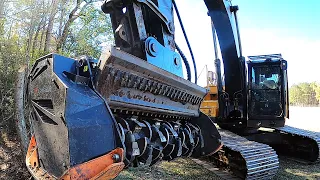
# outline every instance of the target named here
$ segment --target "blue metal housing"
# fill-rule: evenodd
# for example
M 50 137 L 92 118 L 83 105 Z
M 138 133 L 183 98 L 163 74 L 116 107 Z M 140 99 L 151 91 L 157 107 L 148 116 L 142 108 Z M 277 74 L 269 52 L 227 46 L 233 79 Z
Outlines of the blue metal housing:
M 67 76 L 66 73 L 76 74 L 76 68 L 77 60 L 64 57 L 56 54 L 52 54 L 39 59 L 34 66 L 30 74 L 30 86 L 29 86 L 33 112 L 32 125 L 34 129 L 38 147 L 40 161 L 49 173 L 59 178 L 63 174 L 67 167 L 73 166 L 87 161 L 105 154 L 109 152 L 117 147 L 116 139 L 117 133 L 113 117 L 109 110 L 108 106 L 102 98 L 87 84 L 74 81 Z

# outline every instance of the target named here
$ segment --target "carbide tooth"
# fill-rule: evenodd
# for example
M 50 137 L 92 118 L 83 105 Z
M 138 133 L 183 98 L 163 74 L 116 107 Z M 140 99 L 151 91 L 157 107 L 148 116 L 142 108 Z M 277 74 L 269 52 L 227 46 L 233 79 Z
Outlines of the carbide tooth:
M 147 79 L 143 78 L 140 84 L 139 88 L 142 92 L 143 89 L 144 91 L 146 86 L 147 80 Z
M 157 87 L 156 94 L 160 95 L 162 90 L 161 91 L 162 87 L 162 84 L 159 83 Z
M 136 76 L 134 75 L 130 75 L 128 85 L 129 88 L 133 87 L 135 82 Z
M 114 78 L 114 83 L 118 83 L 122 77 L 122 73 L 123 74 L 120 70 L 117 70 L 117 73 L 115 79 Z M 121 81 L 120 84 L 121 86 Z
M 191 97 L 191 95 L 189 94 L 187 94 L 186 100 L 188 100 L 186 101 L 190 103 Z
M 122 87 L 126 87 L 129 85 L 127 83 L 129 78 L 129 74 L 126 72 L 125 72 L 122 78 L 121 85 Z
M 197 102 L 197 97 L 195 96 L 194 95 L 193 104 L 196 104 Z
M 172 87 L 168 87 L 168 92 L 167 90 L 166 96 L 170 97 L 170 95 L 173 89 Z
M 196 96 L 193 95 L 193 104 L 197 103 L 196 102 Z
M 135 81 L 134 82 L 133 88 L 137 89 L 140 83 L 141 79 L 140 77 L 137 77 Z
M 156 88 L 158 84 L 157 82 L 153 82 L 150 88 L 150 92 L 154 94 L 155 94 Z
M 149 80 L 147 80 L 146 83 L 145 91 L 151 90 L 150 89 L 152 84 L 150 83 L 153 83 Z
M 190 94 L 186 94 L 185 99 L 186 102 L 189 103 L 189 100 Z
M 165 85 L 163 85 L 161 89 L 161 93 L 160 94 L 164 96 L 165 96 L 167 86 Z
M 173 99 L 174 99 L 175 95 L 177 92 L 177 90 L 173 89 L 170 94 L 170 98 Z
M 175 102 L 177 100 L 181 92 L 182 91 L 177 90 L 175 95 L 174 98 Z
M 195 104 L 198 104 L 199 102 L 199 98 L 197 97 L 196 96 Z
M 195 104 L 195 100 L 196 100 L 194 95 L 192 95 L 192 104 Z
M 111 76 L 110 80 L 114 80 L 116 74 L 116 70 L 115 69 L 111 69 L 110 76 Z
M 110 80 L 112 76 L 111 71 L 112 69 L 109 67 L 107 67 L 106 70 L 108 75 L 107 76 L 106 80 L 107 82 L 110 81 Z
M 182 98 L 183 92 L 181 91 L 179 91 L 179 93 L 176 99 L 179 101 L 181 101 L 181 96 Z
M 126 114 L 128 114 L 129 113 L 127 109 Z
M 163 88 L 162 84 L 159 84 L 159 88 L 158 86 L 156 93 L 157 95 L 161 95 L 162 94 L 162 90 Z
M 183 92 L 181 97 L 181 101 L 184 102 L 185 102 L 186 96 L 186 92 Z
M 188 95 L 190 95 L 186 93 L 184 99 L 185 102 L 188 103 Z
M 193 104 L 193 99 L 194 101 L 193 96 L 193 95 L 190 95 L 190 103 Z
M 163 85 L 161 89 L 161 95 L 165 96 L 166 90 L 167 87 L 165 86 L 167 85 Z
M 164 97 L 166 95 L 168 88 L 165 84 L 162 88 L 162 93 L 161 93 Z
M 199 104 L 200 100 L 199 96 L 198 98 L 197 96 L 196 99 L 195 103 L 198 104 Z

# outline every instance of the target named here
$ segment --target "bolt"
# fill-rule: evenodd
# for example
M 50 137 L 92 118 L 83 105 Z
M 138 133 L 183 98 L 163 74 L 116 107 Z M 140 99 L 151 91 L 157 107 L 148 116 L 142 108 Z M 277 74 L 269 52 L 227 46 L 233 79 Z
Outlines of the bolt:
M 177 67 L 179 65 L 179 61 L 177 57 L 175 57 L 174 59 L 174 63 Z
M 121 158 L 120 159 L 120 155 L 116 154 L 115 153 L 112 157 L 113 161 L 116 163 L 120 162 Z
M 158 48 L 157 50 L 157 45 L 154 43 L 152 43 L 150 47 L 151 47 L 151 51 L 153 52 L 157 52 Z

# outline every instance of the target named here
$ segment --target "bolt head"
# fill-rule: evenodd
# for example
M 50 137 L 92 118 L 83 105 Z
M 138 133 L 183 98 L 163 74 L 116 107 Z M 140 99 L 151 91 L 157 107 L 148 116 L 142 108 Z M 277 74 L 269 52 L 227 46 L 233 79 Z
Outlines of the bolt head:
M 150 47 L 151 47 L 151 51 L 153 52 L 157 52 L 157 45 L 154 43 L 152 43 Z
M 116 163 L 120 162 L 121 160 L 120 155 L 118 154 L 114 154 L 112 157 L 113 161 Z

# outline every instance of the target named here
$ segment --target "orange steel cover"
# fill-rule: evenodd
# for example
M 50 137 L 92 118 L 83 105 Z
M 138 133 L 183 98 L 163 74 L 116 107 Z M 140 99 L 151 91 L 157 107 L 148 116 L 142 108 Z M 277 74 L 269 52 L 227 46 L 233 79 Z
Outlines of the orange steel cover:
M 123 162 L 124 155 L 124 151 L 122 148 L 118 148 L 104 155 L 81 164 L 75 166 L 68 169 L 62 177 L 58 178 L 51 175 L 41 167 L 39 163 L 37 147 L 36 140 L 34 136 L 32 136 L 29 145 L 26 157 L 26 164 L 28 169 L 35 179 L 39 179 L 56 180 L 58 179 L 63 180 L 70 180 L 77 179 L 83 180 L 87 179 L 94 180 L 103 180 L 114 179 L 122 171 L 125 166 Z M 113 158 L 117 155 L 117 159 Z

